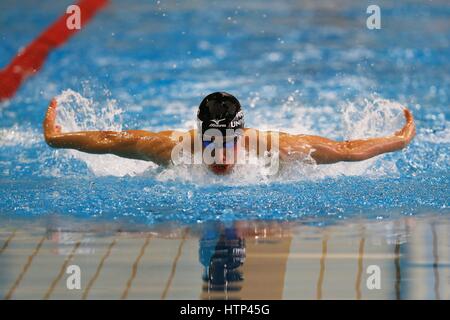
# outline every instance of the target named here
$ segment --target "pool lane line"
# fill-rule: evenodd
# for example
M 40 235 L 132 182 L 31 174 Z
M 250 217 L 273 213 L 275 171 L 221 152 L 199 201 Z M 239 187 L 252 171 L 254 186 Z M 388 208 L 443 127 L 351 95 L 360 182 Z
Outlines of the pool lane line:
M 141 248 L 140 252 L 132 266 L 132 271 L 130 277 L 127 282 L 126 286 L 122 294 L 121 298 L 122 300 L 127 298 L 130 289 L 134 279 L 137 273 L 137 270 L 141 259 L 144 255 L 146 249 L 149 244 L 152 237 L 151 233 L 146 238 L 145 242 Z
M 60 269 L 60 271 L 57 276 L 53 281 L 47 291 L 43 298 L 44 300 L 48 300 L 53 292 L 56 286 L 64 274 L 67 268 L 68 263 L 72 260 L 77 251 L 81 244 L 82 240 L 81 240 L 76 243 L 68 257 L 67 256 L 63 264 Z
M 324 276 L 325 270 L 325 261 L 327 254 L 328 235 L 325 235 L 322 241 L 322 255 L 320 259 L 320 268 L 319 277 L 317 283 L 317 292 L 316 299 L 321 301 L 322 297 L 322 289 Z
M 432 240 L 433 246 L 432 244 L 433 255 L 434 263 L 433 261 L 434 281 L 434 287 L 435 299 L 437 300 L 441 300 L 439 286 L 440 279 L 439 274 L 439 265 L 438 244 L 438 237 L 436 231 L 435 223 L 431 223 Z
M 174 259 L 169 277 L 164 290 L 161 296 L 161 300 L 165 300 L 171 285 L 176 272 L 177 264 L 182 252 L 182 249 L 187 238 L 187 236 L 190 230 L 189 228 L 186 228 L 183 233 L 183 235 L 177 251 L 177 253 Z
M 18 277 L 15 281 L 13 285 L 3 299 L 7 300 L 11 299 L 12 296 L 22 280 L 24 276 L 27 272 L 32 263 L 34 258 L 36 257 L 40 250 L 43 244 L 43 243 L 47 237 L 45 234 L 40 240 L 30 256 L 28 257 L 27 261 Z
M 98 266 L 94 275 L 89 281 L 87 286 L 84 292 L 83 293 L 82 298 L 83 300 L 87 299 L 87 297 L 89 293 L 91 288 L 97 279 L 102 269 L 105 262 L 110 255 L 111 252 L 114 246 L 116 245 L 117 241 L 118 240 L 114 239 L 113 240 L 109 245 Z
M 41 69 L 50 53 L 56 48 L 64 44 L 75 34 L 80 30 L 76 29 L 69 30 L 66 25 L 66 21 L 73 13 L 65 13 L 22 50 L 21 49 L 6 67 L 0 70 L 0 101 L 12 98 L 23 82 L 29 77 L 35 74 Z M 76 5 L 80 8 L 81 18 L 81 30 L 97 12 L 106 6 L 110 0 L 80 0 Z
M 12 233 L 7 239 L 4 243 L 2 247 L 0 249 L 0 255 L 6 250 L 12 240 L 15 236 L 16 235 L 16 231 L 15 229 Z
M 394 259 L 396 274 L 395 288 L 396 298 L 397 300 L 401 300 L 401 275 L 400 256 L 400 239 L 397 239 L 394 251 L 395 253 L 395 259 Z
M 358 253 L 333 253 L 329 252 L 327 255 L 327 260 L 333 260 L 352 259 L 356 260 L 360 257 Z M 393 253 L 364 253 L 364 260 L 368 260 L 387 259 L 392 260 L 397 256 Z M 321 252 L 319 253 L 292 253 L 289 255 L 289 259 L 319 259 L 323 256 Z M 247 256 L 253 258 L 280 258 L 284 256 L 283 254 L 273 253 L 248 253 Z
M 361 282 L 363 266 L 364 249 L 365 245 L 365 239 L 363 236 L 360 241 L 358 253 L 359 253 L 358 258 L 358 268 L 355 285 L 356 297 L 357 300 L 361 300 Z

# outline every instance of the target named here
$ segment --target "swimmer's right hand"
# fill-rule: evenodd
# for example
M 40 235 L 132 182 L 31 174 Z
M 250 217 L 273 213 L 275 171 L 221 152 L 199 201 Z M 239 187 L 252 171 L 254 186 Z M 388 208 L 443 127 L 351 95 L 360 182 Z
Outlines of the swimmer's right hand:
M 48 107 L 45 118 L 43 123 L 44 135 L 46 142 L 50 144 L 51 142 L 52 137 L 61 133 L 61 126 L 57 125 L 56 123 L 57 107 L 57 103 L 56 99 L 52 99 Z

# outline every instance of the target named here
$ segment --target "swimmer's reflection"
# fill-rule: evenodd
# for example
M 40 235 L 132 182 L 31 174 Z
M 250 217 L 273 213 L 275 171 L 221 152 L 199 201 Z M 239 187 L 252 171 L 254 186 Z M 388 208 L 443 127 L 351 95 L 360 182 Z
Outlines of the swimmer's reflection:
M 244 264 L 246 256 L 245 239 L 238 235 L 237 229 L 233 226 L 225 226 L 221 224 L 214 224 L 206 228 L 200 241 L 199 252 L 199 259 L 204 268 L 202 278 L 204 282 L 203 288 L 203 292 L 207 293 L 211 293 L 215 292 L 227 295 L 228 292 L 236 292 L 242 289 L 243 274 L 240 267 Z

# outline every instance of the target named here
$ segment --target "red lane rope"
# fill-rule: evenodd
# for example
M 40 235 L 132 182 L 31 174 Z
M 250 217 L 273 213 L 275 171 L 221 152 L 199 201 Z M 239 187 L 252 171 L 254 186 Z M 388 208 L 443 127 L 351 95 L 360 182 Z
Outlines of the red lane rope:
M 24 49 L 19 52 L 13 59 L 8 66 L 0 71 L 0 101 L 12 98 L 24 80 L 33 75 L 40 70 L 50 52 L 63 44 L 73 35 L 79 31 L 78 29 L 68 29 L 65 22 L 72 14 L 65 13 Z M 77 5 L 79 6 L 81 14 L 81 28 L 101 9 L 106 6 L 109 0 L 80 0 Z

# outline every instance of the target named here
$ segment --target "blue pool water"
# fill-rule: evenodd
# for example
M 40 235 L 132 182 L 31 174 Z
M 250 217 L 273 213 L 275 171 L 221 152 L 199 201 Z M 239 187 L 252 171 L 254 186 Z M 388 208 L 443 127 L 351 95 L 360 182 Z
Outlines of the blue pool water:
M 0 214 L 4 217 L 43 217 L 55 214 L 70 217 L 124 220 L 152 225 L 161 222 L 195 223 L 208 220 L 229 221 L 243 219 L 303 220 L 321 224 L 356 217 L 383 219 L 426 212 L 450 213 L 450 117 L 449 98 L 450 76 L 450 6 L 447 1 L 398 1 L 381 4 L 382 30 L 366 29 L 366 1 L 299 2 L 224 1 L 114 1 L 68 43 L 51 54 L 42 71 L 25 83 L 13 100 L 0 104 Z M 190 129 L 194 124 L 196 108 L 206 94 L 218 90 L 232 93 L 242 101 L 248 127 L 278 129 L 291 132 L 321 135 L 336 139 L 360 138 L 391 133 L 402 126 L 401 105 L 408 106 L 416 118 L 417 136 L 407 149 L 360 163 L 347 163 L 318 167 L 299 163 L 283 169 L 277 177 L 264 177 L 258 167 L 247 170 L 238 170 L 228 177 L 216 177 L 201 168 L 180 167 L 163 169 L 144 162 L 125 160 L 112 156 L 89 156 L 71 151 L 50 149 L 43 141 L 41 123 L 49 100 L 57 95 L 62 103 L 60 119 L 64 130 L 89 129 L 146 129 L 154 131 L 173 128 Z M 34 38 L 69 5 L 71 1 L 41 1 L 38 7 L 33 0 L 0 2 L 0 66 L 5 66 L 17 52 Z

